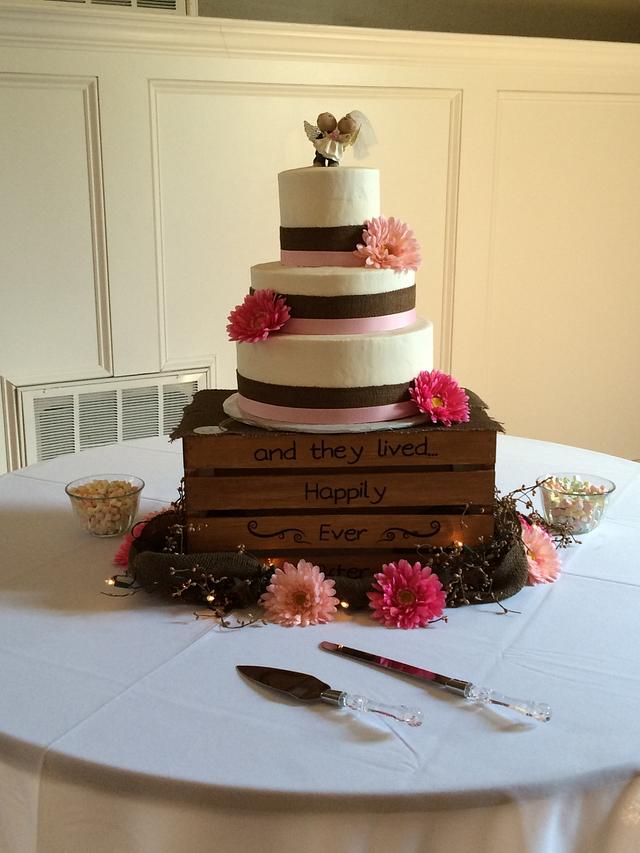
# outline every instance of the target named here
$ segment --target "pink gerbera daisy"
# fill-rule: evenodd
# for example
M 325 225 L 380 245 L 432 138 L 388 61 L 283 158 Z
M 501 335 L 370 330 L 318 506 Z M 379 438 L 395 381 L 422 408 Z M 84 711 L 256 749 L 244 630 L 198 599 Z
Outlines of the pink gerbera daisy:
M 113 562 L 115 565 L 128 566 L 129 553 L 134 540 L 139 538 L 146 525 L 150 520 L 166 511 L 166 508 L 158 511 L 151 512 L 138 522 L 134 524 L 131 530 L 126 533 L 114 557 Z
M 450 426 L 454 422 L 469 422 L 469 400 L 465 392 L 452 377 L 437 370 L 421 372 L 414 381 L 414 386 L 409 389 L 410 396 L 422 412 L 429 415 L 433 423 L 441 423 L 446 426 Z
M 521 517 L 522 538 L 528 565 L 528 584 L 533 585 L 540 583 L 551 583 L 558 579 L 561 567 L 561 563 L 557 550 L 549 533 L 541 526 L 537 524 L 531 524 Z
M 403 222 L 392 217 L 386 218 L 381 216 L 365 222 L 365 229 L 362 234 L 363 244 L 358 244 L 354 254 L 358 257 L 364 259 L 366 266 L 377 268 L 389 268 L 397 270 L 417 269 L 421 262 L 420 248 L 411 229 Z
M 397 563 L 384 564 L 382 572 L 374 576 L 375 581 L 373 591 L 367 593 L 373 612 L 372 616 L 388 627 L 410 628 L 424 627 L 433 619 L 441 616 L 445 605 L 446 594 L 437 575 L 433 574 L 429 566 L 424 567 L 417 561 L 413 566 L 407 561 L 402 559 Z
M 242 304 L 235 307 L 229 315 L 227 329 L 230 340 L 252 343 L 264 340 L 273 332 L 281 329 L 290 318 L 290 311 L 283 297 L 279 296 L 271 289 L 257 291 L 246 296 Z
M 267 620 L 289 627 L 294 626 L 305 626 L 332 621 L 337 608 L 338 600 L 334 595 L 334 581 L 326 579 L 319 567 L 301 559 L 296 566 L 285 562 L 282 568 L 276 569 L 266 590 L 259 602 L 265 608 Z

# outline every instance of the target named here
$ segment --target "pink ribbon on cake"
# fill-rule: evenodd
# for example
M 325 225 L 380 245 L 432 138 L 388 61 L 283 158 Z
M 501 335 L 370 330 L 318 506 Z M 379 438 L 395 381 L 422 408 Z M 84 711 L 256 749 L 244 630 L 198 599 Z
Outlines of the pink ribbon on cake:
M 356 256 L 351 251 L 313 251 L 281 250 L 281 263 L 285 266 L 308 267 L 334 266 L 341 267 L 361 267 L 365 265 L 363 259 Z
M 411 325 L 416 319 L 416 309 L 387 315 L 355 318 L 331 319 L 303 318 L 292 318 L 280 329 L 280 334 L 300 334 L 305 335 L 360 334 L 379 331 L 388 331 L 405 327 Z
M 413 417 L 419 413 L 417 406 L 413 401 L 408 401 L 369 407 L 321 409 L 289 407 L 267 404 L 248 399 L 239 394 L 238 403 L 241 409 L 247 414 L 256 416 L 268 420 L 274 420 L 287 423 L 312 424 L 341 424 L 374 423 L 408 417 Z

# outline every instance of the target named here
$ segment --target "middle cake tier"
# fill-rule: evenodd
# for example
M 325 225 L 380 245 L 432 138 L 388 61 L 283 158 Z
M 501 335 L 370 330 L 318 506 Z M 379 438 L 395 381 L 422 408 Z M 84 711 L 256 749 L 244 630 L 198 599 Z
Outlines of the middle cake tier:
M 388 331 L 378 331 L 355 334 L 280 334 L 258 343 L 237 343 L 239 405 L 246 413 L 263 418 L 302 424 L 327 423 L 368 423 L 417 415 L 417 408 L 410 398 L 409 388 L 419 372 L 432 369 L 433 337 L 432 323 L 419 318 L 409 325 Z
M 415 304 L 416 298 L 414 270 L 398 271 L 387 269 L 325 267 L 305 268 L 285 266 L 278 262 L 257 264 L 251 268 L 251 291 L 271 290 L 284 298 L 290 310 L 291 318 L 282 329 L 282 334 L 358 334 L 373 331 L 386 331 L 411 325 L 416 321 Z

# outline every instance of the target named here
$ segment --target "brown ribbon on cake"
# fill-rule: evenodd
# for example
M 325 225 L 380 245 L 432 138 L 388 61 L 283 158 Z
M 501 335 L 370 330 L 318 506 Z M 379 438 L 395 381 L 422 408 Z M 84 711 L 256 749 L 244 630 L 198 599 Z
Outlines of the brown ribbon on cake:
M 410 382 L 392 385 L 370 386 L 351 388 L 330 388 L 298 386 L 294 387 L 261 382 L 244 377 L 238 371 L 237 376 L 239 393 L 245 397 L 259 402 L 289 407 L 318 409 L 331 408 L 355 408 L 381 406 L 410 400 L 409 390 Z
M 276 294 L 285 300 L 292 317 L 314 319 L 342 319 L 385 316 L 410 311 L 415 308 L 416 296 L 416 286 L 412 286 L 388 292 L 372 294 L 332 296 L 310 296 L 282 293 Z M 250 293 L 255 293 L 254 288 L 250 288 Z
M 280 227 L 280 241 L 281 249 L 287 251 L 329 251 L 352 252 L 356 247 L 358 243 L 362 242 L 363 225 L 351 225 L 347 226 L 309 228 L 307 227 Z

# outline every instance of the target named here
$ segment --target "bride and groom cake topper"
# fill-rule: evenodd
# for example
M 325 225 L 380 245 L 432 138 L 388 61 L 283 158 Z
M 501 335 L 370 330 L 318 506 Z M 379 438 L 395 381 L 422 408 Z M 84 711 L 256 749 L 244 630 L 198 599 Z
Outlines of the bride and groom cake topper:
M 313 144 L 316 151 L 312 166 L 326 167 L 338 167 L 346 148 L 353 146 L 357 157 L 363 157 L 370 146 L 376 141 L 370 124 L 362 112 L 353 110 L 338 120 L 330 112 L 324 112 L 318 115 L 315 126 L 305 121 L 304 126 L 307 137 Z

